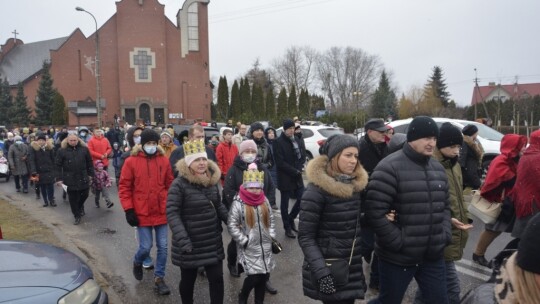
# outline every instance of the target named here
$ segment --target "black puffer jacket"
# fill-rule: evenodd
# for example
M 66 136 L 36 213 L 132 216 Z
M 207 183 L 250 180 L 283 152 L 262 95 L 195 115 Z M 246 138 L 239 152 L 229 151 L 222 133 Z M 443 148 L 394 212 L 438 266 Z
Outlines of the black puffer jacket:
M 176 164 L 179 175 L 174 181 L 169 189 L 167 200 L 167 220 L 172 233 L 172 248 L 171 252 L 173 265 L 191 269 L 207 265 L 213 265 L 224 259 L 224 252 L 222 240 L 222 230 L 221 221 L 227 224 L 227 209 L 221 202 L 217 184 L 222 176 L 217 164 L 212 161 L 208 160 L 208 170 L 211 177 L 202 177 L 193 175 L 188 168 L 184 159 Z
M 88 189 L 90 184 L 91 179 L 94 175 L 94 169 L 92 159 L 84 141 L 79 138 L 76 146 L 74 147 L 70 146 L 67 141 L 69 137 L 68 137 L 62 141 L 60 150 L 58 150 L 55 161 L 55 165 L 57 166 L 57 181 L 63 181 L 64 185 L 68 186 L 68 191 L 71 191 Z
M 301 155 L 300 159 L 297 158 L 292 141 L 285 134 L 284 130 L 279 137 L 273 142 L 273 151 L 277 169 L 278 183 L 277 188 L 282 191 L 288 191 L 295 190 L 303 186 L 302 170 L 306 157 L 306 151 L 304 141 L 295 137 L 295 141 L 297 142 Z
M 235 196 L 237 195 L 241 186 L 243 182 L 243 173 L 247 170 L 248 164 L 242 160 L 238 154 L 234 160 L 233 166 L 229 169 L 226 176 L 222 194 L 225 198 L 228 206 L 227 207 L 231 206 Z M 265 194 L 271 205 L 275 205 L 275 185 L 273 184 L 271 176 L 269 170 L 263 165 L 257 162 L 257 166 L 259 171 L 264 171 L 264 186 L 263 190 Z
M 442 165 L 434 159 L 423 155 L 415 151 L 407 142 L 402 150 L 395 152 L 384 159 L 378 164 L 371 176 L 367 191 L 366 214 L 369 222 L 376 234 L 376 252 L 381 259 L 387 262 L 404 266 L 410 266 L 418 264 L 425 260 L 436 260 L 443 257 L 444 247 L 451 242 L 451 230 L 448 180 Z M 391 210 L 396 210 L 397 220 L 393 222 L 388 221 L 385 216 Z
M 36 140 L 30 144 L 29 155 L 30 173 L 35 173 L 39 174 L 39 180 L 38 184 L 51 184 L 55 182 L 56 171 L 54 145 L 52 139 L 49 139 L 45 145 L 43 150 Z
M 363 273 L 360 246 L 360 226 L 359 222 L 360 202 L 360 193 L 368 183 L 368 175 L 360 164 L 355 171 L 356 178 L 350 183 L 340 182 L 327 174 L 326 169 L 328 162 L 328 156 L 319 156 L 308 163 L 306 172 L 310 183 L 307 187 L 302 197 L 298 238 L 300 246 L 304 254 L 304 261 L 302 269 L 304 295 L 322 301 L 338 301 L 352 299 L 364 298 L 365 284 Z M 325 264 L 324 258 L 340 258 L 348 261 L 350 257 L 355 233 L 355 227 L 358 227 L 356 233 L 356 241 L 350 267 L 349 282 L 345 285 L 338 288 L 336 293 L 331 295 L 325 295 L 319 292 L 316 282 L 321 278 L 331 273 Z

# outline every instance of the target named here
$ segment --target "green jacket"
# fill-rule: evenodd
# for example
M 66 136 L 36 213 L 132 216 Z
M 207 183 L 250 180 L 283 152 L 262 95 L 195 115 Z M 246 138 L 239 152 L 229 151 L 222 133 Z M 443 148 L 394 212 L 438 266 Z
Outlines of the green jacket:
M 437 148 L 434 152 L 433 157 L 441 163 L 445 169 L 448 179 L 450 199 L 451 218 L 456 218 L 462 223 L 466 224 L 471 222 L 470 218 L 463 195 L 463 181 L 461 169 L 457 158 L 451 159 L 444 158 L 440 151 Z M 463 253 L 463 249 L 465 248 L 468 237 L 468 231 L 461 230 L 452 225 L 452 242 L 445 248 L 444 257 L 445 261 L 452 261 L 461 260 Z

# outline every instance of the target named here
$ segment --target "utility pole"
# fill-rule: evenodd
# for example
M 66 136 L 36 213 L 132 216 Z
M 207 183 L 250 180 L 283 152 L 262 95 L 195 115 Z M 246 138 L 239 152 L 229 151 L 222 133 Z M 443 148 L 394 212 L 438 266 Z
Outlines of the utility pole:
M 477 92 L 481 99 L 481 102 L 483 106 L 487 120 L 491 120 L 491 119 L 486 106 L 485 103 L 484 99 L 481 93 L 478 83 L 477 73 L 477 69 L 475 68 L 474 67 L 475 75 L 475 88 L 477 91 Z M 475 98 L 475 121 L 477 118 L 477 109 L 476 107 L 477 101 Z

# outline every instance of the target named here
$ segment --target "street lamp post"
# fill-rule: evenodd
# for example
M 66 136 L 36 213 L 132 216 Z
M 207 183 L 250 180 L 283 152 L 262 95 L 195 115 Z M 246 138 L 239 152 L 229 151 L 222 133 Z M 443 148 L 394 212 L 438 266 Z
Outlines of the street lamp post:
M 93 19 L 95 23 L 95 29 L 96 27 L 95 35 L 96 45 L 95 66 L 96 88 L 96 107 L 98 124 L 98 128 L 101 128 L 101 96 L 100 73 L 100 68 L 99 37 L 97 21 L 94 15 L 81 7 L 76 7 L 75 10 L 88 13 Z
M 358 121 L 359 103 L 359 99 L 362 94 L 363 93 L 359 91 L 355 91 L 354 93 L 353 91 L 354 100 L 356 104 L 355 124 L 355 130 L 359 129 L 358 128 Z

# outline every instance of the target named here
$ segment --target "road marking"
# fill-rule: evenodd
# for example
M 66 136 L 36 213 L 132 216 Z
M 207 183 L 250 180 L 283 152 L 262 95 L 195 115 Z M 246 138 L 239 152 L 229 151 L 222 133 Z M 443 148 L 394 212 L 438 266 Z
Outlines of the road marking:
M 470 268 L 473 268 L 482 272 L 488 275 L 491 275 L 492 271 L 490 268 L 483 266 L 480 265 L 470 260 L 466 259 L 462 259 L 458 261 L 456 261 L 456 263 L 461 264 Z
M 486 281 L 491 277 L 469 269 L 456 265 L 455 266 L 457 271 L 461 273 L 480 280 L 485 282 Z

